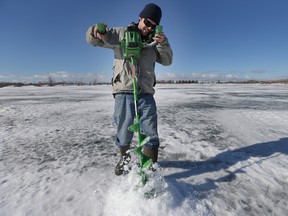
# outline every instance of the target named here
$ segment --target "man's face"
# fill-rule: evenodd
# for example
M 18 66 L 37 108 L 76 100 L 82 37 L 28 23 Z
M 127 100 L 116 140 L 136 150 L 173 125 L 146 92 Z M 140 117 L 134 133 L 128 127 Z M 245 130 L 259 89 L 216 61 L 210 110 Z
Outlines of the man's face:
M 143 35 L 145 36 L 150 34 L 151 32 L 155 30 L 156 26 L 156 23 L 150 19 L 148 18 L 143 18 L 139 17 L 139 23 L 138 27 L 142 34 Z

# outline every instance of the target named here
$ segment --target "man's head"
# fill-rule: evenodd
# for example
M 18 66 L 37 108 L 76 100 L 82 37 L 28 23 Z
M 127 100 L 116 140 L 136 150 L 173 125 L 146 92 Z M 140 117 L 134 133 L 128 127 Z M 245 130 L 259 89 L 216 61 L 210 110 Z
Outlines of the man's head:
M 139 16 L 139 26 L 138 26 L 143 35 L 147 35 L 153 31 L 156 27 L 156 25 L 159 25 L 162 15 L 162 11 L 160 7 L 155 4 L 151 3 L 149 5 L 148 3 L 140 13 Z
M 162 15 L 162 11 L 160 7 L 158 5 L 151 3 L 149 4 L 147 4 L 141 12 L 140 11 L 139 17 L 144 18 L 150 19 L 152 21 L 158 25 L 159 25 Z

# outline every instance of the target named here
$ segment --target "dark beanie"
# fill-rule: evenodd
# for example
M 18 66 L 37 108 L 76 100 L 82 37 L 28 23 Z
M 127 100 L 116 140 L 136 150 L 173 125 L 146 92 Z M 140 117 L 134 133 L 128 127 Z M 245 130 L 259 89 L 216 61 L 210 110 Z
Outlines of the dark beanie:
M 155 22 L 158 25 L 160 22 L 162 15 L 162 11 L 160 7 L 155 4 L 151 3 L 149 4 L 147 4 L 141 12 L 140 11 L 139 17 L 144 18 L 148 18 Z

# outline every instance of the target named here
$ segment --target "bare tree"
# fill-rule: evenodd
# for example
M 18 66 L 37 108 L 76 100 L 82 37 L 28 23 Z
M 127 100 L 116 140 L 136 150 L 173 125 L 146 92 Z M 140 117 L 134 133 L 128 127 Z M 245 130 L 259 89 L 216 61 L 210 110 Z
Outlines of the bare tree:
M 48 85 L 50 86 L 54 86 L 55 82 L 52 75 L 50 73 L 48 76 Z
M 95 78 L 93 81 L 93 85 L 97 85 L 98 84 L 98 80 Z

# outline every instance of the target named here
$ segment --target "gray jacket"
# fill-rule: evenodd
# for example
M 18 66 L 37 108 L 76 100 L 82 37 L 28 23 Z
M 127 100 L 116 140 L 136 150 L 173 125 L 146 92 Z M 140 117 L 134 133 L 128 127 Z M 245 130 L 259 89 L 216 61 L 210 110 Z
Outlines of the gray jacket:
M 108 44 L 114 45 L 112 44 L 119 45 L 123 38 L 124 38 L 124 34 L 127 29 L 126 27 L 119 27 L 107 29 L 107 41 L 109 44 L 105 43 L 100 39 L 96 39 L 91 36 L 92 26 L 86 31 L 86 40 L 90 45 L 91 43 L 94 47 L 98 46 L 113 49 L 114 51 L 113 77 L 112 81 L 113 89 L 113 94 L 120 93 L 133 93 L 133 83 L 131 75 L 131 65 L 130 61 L 124 60 L 124 56 L 123 49 L 119 47 L 113 47 Z M 154 86 L 156 85 L 155 68 L 155 61 L 165 66 L 172 64 L 173 53 L 167 38 L 161 43 L 158 43 L 156 46 L 152 47 L 143 48 L 141 52 L 141 57 L 137 64 L 138 72 L 137 70 L 138 90 L 139 93 L 144 93 L 155 94 Z

